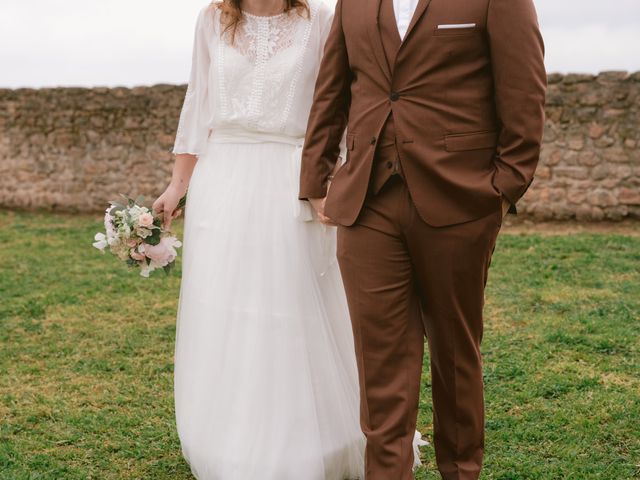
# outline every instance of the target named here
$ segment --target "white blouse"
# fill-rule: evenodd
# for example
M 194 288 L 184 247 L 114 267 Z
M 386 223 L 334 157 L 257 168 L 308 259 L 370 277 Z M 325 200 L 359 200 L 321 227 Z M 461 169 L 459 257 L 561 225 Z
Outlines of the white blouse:
M 220 10 L 210 5 L 201 10 L 196 25 L 191 74 L 180 117 L 173 153 L 187 153 L 199 155 L 204 151 L 209 135 L 224 134 L 243 135 L 248 137 L 269 135 L 299 138 L 304 137 L 316 80 L 325 42 L 332 22 L 333 10 L 321 0 L 309 0 L 310 18 L 293 11 L 273 16 L 259 16 L 243 13 L 244 20 L 238 27 L 233 45 L 226 34 L 221 37 Z

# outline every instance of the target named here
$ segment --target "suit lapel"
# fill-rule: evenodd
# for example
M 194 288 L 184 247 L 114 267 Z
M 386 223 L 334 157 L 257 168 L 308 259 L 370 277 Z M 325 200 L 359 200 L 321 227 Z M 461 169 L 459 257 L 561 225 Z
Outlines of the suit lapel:
M 401 47 L 406 43 L 413 29 L 417 23 L 421 18 L 425 12 L 427 8 L 431 2 L 431 0 L 419 0 L 417 5 L 413 16 L 403 40 Z
M 391 83 L 391 73 L 384 51 L 379 25 L 379 12 L 381 0 L 365 0 L 366 8 L 365 19 L 373 51 L 373 52 L 380 67 L 383 71 L 388 81 Z

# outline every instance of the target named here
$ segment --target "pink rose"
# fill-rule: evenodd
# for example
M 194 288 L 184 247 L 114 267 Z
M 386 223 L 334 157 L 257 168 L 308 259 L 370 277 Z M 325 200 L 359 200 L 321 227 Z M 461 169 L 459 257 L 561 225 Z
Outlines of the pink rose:
M 177 256 L 175 248 L 181 246 L 181 243 L 174 237 L 169 236 L 161 238 L 160 243 L 156 245 L 143 244 L 145 255 L 150 258 L 152 262 L 162 267 L 174 261 Z
M 149 213 L 141 213 L 138 218 L 138 222 L 139 226 L 146 227 L 150 227 L 153 225 L 153 221 L 154 217 Z

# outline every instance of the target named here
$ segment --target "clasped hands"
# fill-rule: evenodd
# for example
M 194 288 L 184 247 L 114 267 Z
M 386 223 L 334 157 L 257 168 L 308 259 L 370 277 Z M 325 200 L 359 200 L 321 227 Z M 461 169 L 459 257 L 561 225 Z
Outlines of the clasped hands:
M 326 197 L 321 198 L 310 198 L 309 201 L 316 212 L 321 223 L 331 226 L 337 226 L 337 223 L 327 216 L 324 213 Z
M 325 208 L 326 196 L 321 198 L 310 198 L 308 199 L 318 216 L 320 222 L 326 225 L 333 226 L 337 226 L 336 222 L 324 214 Z M 343 165 L 342 157 L 339 157 L 333 170 L 330 175 L 327 190 L 327 195 L 331 185 L 331 181 L 337 172 Z

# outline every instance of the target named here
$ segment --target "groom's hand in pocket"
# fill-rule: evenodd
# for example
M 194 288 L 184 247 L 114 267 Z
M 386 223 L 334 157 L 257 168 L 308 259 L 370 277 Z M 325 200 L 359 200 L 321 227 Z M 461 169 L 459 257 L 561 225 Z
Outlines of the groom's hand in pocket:
M 314 209 L 318 215 L 320 221 L 324 224 L 332 226 L 338 225 L 331 219 L 324 214 L 325 205 L 326 197 L 321 198 L 310 198 L 309 201 Z

